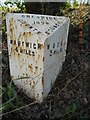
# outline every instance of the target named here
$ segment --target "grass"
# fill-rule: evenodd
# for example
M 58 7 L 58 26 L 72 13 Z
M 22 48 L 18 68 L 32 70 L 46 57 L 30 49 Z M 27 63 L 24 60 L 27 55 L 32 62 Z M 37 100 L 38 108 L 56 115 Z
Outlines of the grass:
M 12 80 L 9 85 L 5 88 L 4 88 L 3 92 L 4 90 L 3 95 L 4 99 L 2 105 L 1 107 L 0 105 L 0 110 L 5 111 L 10 110 L 8 109 L 18 108 L 19 104 L 19 101 L 15 90 L 12 84 Z

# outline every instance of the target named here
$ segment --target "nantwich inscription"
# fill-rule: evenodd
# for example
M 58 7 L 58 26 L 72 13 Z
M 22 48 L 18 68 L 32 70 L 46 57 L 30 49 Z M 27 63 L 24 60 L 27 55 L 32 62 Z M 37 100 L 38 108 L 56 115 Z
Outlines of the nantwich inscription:
M 24 54 L 32 56 L 35 56 L 37 50 L 41 50 L 43 45 L 39 43 L 38 44 L 34 43 L 26 42 L 22 41 L 10 40 L 10 44 L 13 45 L 15 45 L 16 46 L 15 51 L 18 53 Z M 45 49 L 45 46 L 48 51 L 50 56 L 52 56 L 52 55 L 61 53 L 63 51 L 63 47 L 61 46 L 63 46 L 63 42 L 59 43 L 58 41 L 58 43 L 46 44 L 48 45 L 44 46 Z M 18 49 L 19 48 L 21 49 Z

